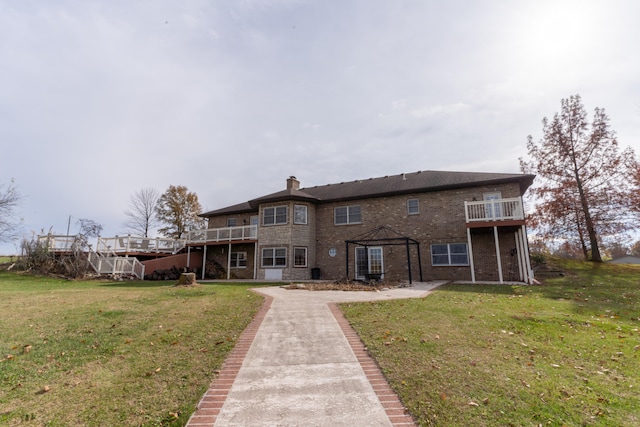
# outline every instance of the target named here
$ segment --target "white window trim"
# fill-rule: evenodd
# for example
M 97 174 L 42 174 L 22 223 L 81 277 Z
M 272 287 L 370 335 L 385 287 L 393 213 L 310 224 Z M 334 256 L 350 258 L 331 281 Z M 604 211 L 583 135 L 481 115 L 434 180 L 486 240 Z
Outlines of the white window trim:
M 293 215 L 294 219 L 294 224 L 305 225 L 309 224 L 308 223 L 308 207 L 305 205 L 296 205 L 298 204 L 294 205 L 294 211 Z M 304 222 L 301 222 L 297 220 L 296 210 L 303 207 L 304 211 Z
M 407 207 L 407 214 L 410 215 L 417 215 L 420 213 L 419 200 L 420 199 L 414 198 L 410 199 L 408 199 L 406 203 Z M 411 211 L 410 206 L 410 202 L 411 202 L 414 201 L 416 202 L 416 207 L 417 211 L 413 212 Z
M 227 227 L 233 227 L 237 226 L 237 219 L 235 218 L 227 218 Z M 235 223 L 232 226 L 231 222 Z
M 439 243 L 431 244 L 431 263 L 433 267 L 460 267 L 469 266 L 469 247 L 467 242 L 460 242 L 458 243 Z M 452 253 L 451 252 L 451 245 L 464 245 L 466 249 L 466 258 L 467 260 L 465 264 L 459 263 L 455 264 L 451 262 Z M 444 246 L 446 245 L 447 249 L 448 263 L 444 264 L 438 263 L 439 264 L 434 263 L 433 246 Z M 458 253 L 454 253 L 454 255 L 462 255 Z M 443 256 L 446 254 L 438 254 L 437 255 Z
M 287 247 L 266 247 L 261 249 L 261 266 L 264 268 L 287 268 Z M 273 258 L 273 265 L 265 265 L 264 261 L 265 257 L 264 254 L 266 250 L 273 250 L 273 256 L 270 258 Z M 285 251 L 284 257 L 276 257 L 276 250 L 278 250 L 281 249 Z M 276 258 L 284 258 L 285 264 L 281 265 L 276 264 Z
M 293 264 L 294 268 L 304 268 L 308 266 L 308 248 L 306 247 L 294 247 L 293 251 Z M 297 265 L 296 262 L 296 250 L 304 250 L 304 265 Z
M 288 218 L 289 214 L 287 205 L 283 205 L 279 206 L 272 206 L 263 208 L 262 217 L 262 224 L 263 226 L 267 226 L 286 225 L 288 222 Z M 284 208 L 285 210 L 285 218 L 284 222 L 277 222 L 277 209 L 280 208 Z M 273 210 L 273 214 L 274 222 L 269 224 L 265 223 L 266 211 L 269 210 Z
M 247 252 L 245 251 L 238 251 L 236 252 L 231 252 L 231 253 L 230 257 L 232 254 L 243 254 L 243 257 L 241 258 L 236 257 L 235 262 L 235 264 L 233 258 L 231 258 L 230 263 L 230 267 L 233 268 L 246 268 L 247 258 Z M 245 265 L 244 266 L 238 265 L 239 260 L 240 261 L 244 261 Z
M 334 208 L 334 225 L 342 225 L 361 224 L 362 222 L 362 209 L 361 205 L 350 205 L 348 206 L 339 206 Z M 344 209 L 346 208 L 347 210 L 347 215 L 346 222 L 342 223 L 343 222 L 339 223 L 336 221 L 337 217 L 336 213 L 337 209 Z M 355 207 L 356 207 L 360 209 L 360 221 L 350 221 L 351 217 L 350 210 Z

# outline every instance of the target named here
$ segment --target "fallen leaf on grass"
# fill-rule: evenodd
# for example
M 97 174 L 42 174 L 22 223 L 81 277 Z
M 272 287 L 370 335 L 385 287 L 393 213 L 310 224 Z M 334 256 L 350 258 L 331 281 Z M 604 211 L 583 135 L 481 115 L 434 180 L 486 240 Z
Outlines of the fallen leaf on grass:
M 479 405 L 479 404 L 473 401 L 469 401 L 467 405 L 470 406 L 478 407 Z

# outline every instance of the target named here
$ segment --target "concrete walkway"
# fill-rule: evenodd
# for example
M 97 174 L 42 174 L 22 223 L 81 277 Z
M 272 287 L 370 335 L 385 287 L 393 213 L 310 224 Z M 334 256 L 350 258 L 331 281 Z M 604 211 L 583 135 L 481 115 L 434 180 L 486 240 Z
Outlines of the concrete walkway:
M 254 289 L 267 297 L 265 303 L 253 322 L 243 333 L 220 373 L 203 398 L 188 423 L 189 427 L 236 426 L 386 426 L 415 425 L 404 409 L 364 347 L 337 308 L 336 303 L 424 297 L 433 289 L 445 282 L 418 283 L 411 287 L 378 292 L 316 291 L 292 290 L 277 287 Z

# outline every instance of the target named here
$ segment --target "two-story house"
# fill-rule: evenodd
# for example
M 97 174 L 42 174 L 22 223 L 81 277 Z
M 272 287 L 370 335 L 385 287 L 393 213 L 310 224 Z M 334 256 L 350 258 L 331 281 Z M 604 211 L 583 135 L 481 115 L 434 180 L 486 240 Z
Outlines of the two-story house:
M 428 280 L 437 279 L 475 281 L 512 281 L 531 282 L 533 278 L 530 264 L 522 196 L 533 181 L 534 175 L 493 173 L 422 171 L 411 173 L 303 188 L 295 177 L 290 177 L 284 190 L 238 204 L 207 212 L 201 215 L 208 220 L 208 229 L 192 233 L 189 238 L 191 248 L 204 251 L 205 263 L 215 263 L 224 267 L 228 278 L 289 281 L 315 279 L 327 280 L 385 278 L 396 280 Z

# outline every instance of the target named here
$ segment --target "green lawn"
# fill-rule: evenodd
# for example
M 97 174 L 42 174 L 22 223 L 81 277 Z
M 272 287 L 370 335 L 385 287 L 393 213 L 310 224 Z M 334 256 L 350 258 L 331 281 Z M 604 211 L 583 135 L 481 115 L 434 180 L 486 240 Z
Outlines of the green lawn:
M 406 406 L 422 426 L 640 426 L 640 268 L 564 261 L 559 266 L 567 272 L 567 276 L 548 280 L 542 286 L 478 285 L 446 285 L 424 299 L 342 305 L 342 309 L 363 340 Z
M 263 299 L 247 289 L 257 284 L 214 285 L 206 284 L 193 288 L 175 288 L 172 282 L 139 282 L 70 281 L 0 272 L 0 425 L 66 426 L 73 425 L 99 426 L 132 425 L 156 426 L 184 424 L 192 412 L 238 337 L 251 320 Z

